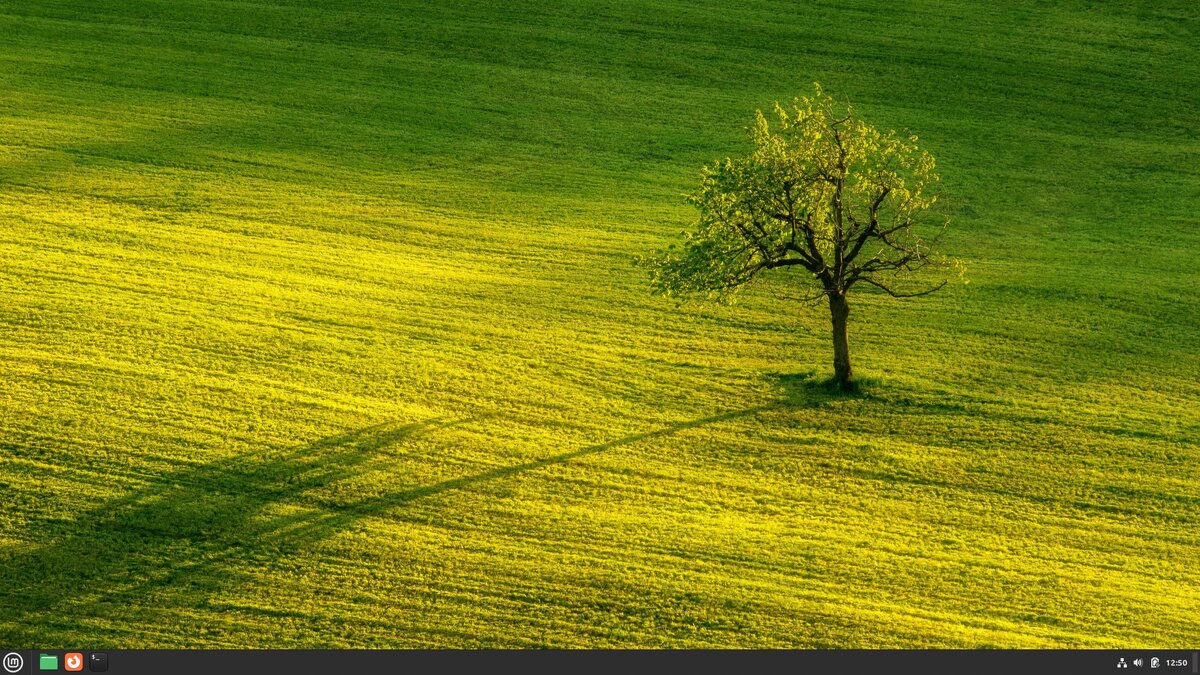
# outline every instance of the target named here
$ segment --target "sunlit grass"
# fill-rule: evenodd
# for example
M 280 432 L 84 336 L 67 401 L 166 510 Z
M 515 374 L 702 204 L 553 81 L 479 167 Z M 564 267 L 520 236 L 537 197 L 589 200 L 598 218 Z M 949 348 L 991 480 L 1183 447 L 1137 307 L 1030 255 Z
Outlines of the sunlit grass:
M 146 2 L 0 2 L 0 418 L 0 643 L 33 647 L 646 646 L 908 647 L 1180 646 L 1200 632 L 1200 313 L 1195 204 L 1200 202 L 1200 86 L 1191 45 L 1199 23 L 1191 5 L 1140 12 L 979 4 L 792 6 L 652 3 L 472 4 Z M 743 150 L 752 110 L 808 89 L 814 79 L 854 101 L 876 125 L 912 129 L 938 160 L 955 211 L 948 249 L 968 262 L 971 284 L 909 303 L 865 293 L 852 300 L 851 351 L 863 387 L 845 396 L 824 389 L 831 361 L 826 310 L 781 301 L 785 276 L 734 305 L 682 307 L 652 296 L 632 257 L 671 242 L 692 216 L 681 199 L 706 161 Z

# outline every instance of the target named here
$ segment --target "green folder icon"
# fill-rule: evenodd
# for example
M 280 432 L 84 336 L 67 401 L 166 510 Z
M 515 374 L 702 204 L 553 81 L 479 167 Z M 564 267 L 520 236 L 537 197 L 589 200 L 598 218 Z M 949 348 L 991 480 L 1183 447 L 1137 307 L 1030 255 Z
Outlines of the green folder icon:
M 39 670 L 46 671 L 58 671 L 58 659 L 57 655 L 40 654 L 39 665 Z

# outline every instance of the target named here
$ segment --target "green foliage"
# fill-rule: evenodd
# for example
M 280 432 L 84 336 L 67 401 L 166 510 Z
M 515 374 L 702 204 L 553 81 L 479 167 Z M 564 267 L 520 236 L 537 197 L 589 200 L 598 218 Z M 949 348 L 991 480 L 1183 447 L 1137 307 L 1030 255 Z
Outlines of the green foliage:
M 761 110 L 757 112 L 752 130 L 753 153 L 704 167 L 700 187 L 687 199 L 699 212 L 698 223 L 677 252 L 673 247 L 651 263 L 651 278 L 656 290 L 665 295 L 700 293 L 725 299 L 769 269 L 798 266 L 806 270 L 822 293 L 843 293 L 862 280 L 899 295 L 892 280 L 902 272 L 914 272 L 934 261 L 930 247 L 918 232 L 930 219 L 939 232 L 945 221 L 928 214 L 938 199 L 934 157 L 917 146 L 917 136 L 900 137 L 895 131 L 882 132 L 858 117 L 851 105 L 840 106 L 816 84 L 814 94 L 795 99 L 790 110 L 776 103 L 777 126 L 774 130 Z

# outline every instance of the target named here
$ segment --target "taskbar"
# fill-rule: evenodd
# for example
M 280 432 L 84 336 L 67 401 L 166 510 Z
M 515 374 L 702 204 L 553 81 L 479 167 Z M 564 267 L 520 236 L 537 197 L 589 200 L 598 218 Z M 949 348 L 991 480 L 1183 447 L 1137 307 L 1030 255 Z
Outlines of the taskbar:
M 1200 655 L 1196 650 L 712 650 L 200 650 L 92 650 L 4 649 L 0 675 L 47 675 L 51 673 L 108 673 L 112 675 L 190 675 L 325 674 L 418 673 L 439 670 L 484 673 L 510 669 L 561 674 L 565 668 L 611 669 L 625 675 L 639 672 L 660 673 L 665 669 L 693 668 L 702 672 L 756 673 L 890 673 L 1015 675 L 1198 675 Z

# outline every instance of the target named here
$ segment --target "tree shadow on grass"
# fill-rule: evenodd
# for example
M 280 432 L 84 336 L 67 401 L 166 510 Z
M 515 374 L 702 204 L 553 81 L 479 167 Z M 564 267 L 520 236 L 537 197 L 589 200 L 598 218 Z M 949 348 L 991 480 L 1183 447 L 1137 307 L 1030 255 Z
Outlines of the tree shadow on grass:
M 740 418 L 774 409 L 776 405 L 764 405 L 745 409 L 718 414 L 690 421 L 675 423 L 657 430 L 625 436 L 619 439 L 515 465 L 501 467 L 470 475 L 361 500 L 344 508 L 325 514 L 311 523 L 310 532 L 315 531 L 318 538 L 327 536 L 362 518 L 383 513 L 413 501 L 451 491 L 468 488 L 474 485 L 507 478 L 553 465 L 563 464 L 582 457 L 599 453 L 629 444 L 668 436 L 687 430 Z
M 167 634 L 172 645 L 185 641 L 186 629 L 160 622 L 204 611 L 215 596 L 253 581 L 258 570 L 348 528 L 364 518 L 381 515 L 415 501 L 544 468 L 626 445 L 780 408 L 777 403 L 705 417 L 515 465 L 496 468 L 432 484 L 401 489 L 332 505 L 312 495 L 320 489 L 379 468 L 388 448 L 430 432 L 472 422 L 468 420 L 376 425 L 288 451 L 266 451 L 225 459 L 167 476 L 160 484 L 105 504 L 69 524 L 70 530 L 39 547 L 0 551 L 0 633 L 13 646 L 53 646 L 64 639 L 88 636 L 91 647 L 157 646 L 155 635 Z
M 816 408 L 832 402 L 851 400 L 867 400 L 875 398 L 871 391 L 878 383 L 874 378 L 856 378 L 853 391 L 843 391 L 834 376 L 822 377 L 816 369 L 799 372 L 774 372 L 766 373 L 766 378 L 781 396 L 779 406 Z
M 382 450 L 423 433 L 461 423 L 433 420 L 408 425 L 380 424 L 285 451 L 270 450 L 229 458 L 166 476 L 162 482 L 89 511 L 71 523 L 71 531 L 38 548 L 0 553 L 0 633 L 26 640 L 26 646 L 44 645 L 48 627 L 79 628 L 81 619 L 124 612 L 129 617 L 129 606 L 178 606 L 188 599 L 198 599 L 239 580 L 237 570 L 226 562 L 249 563 L 275 555 L 263 538 L 287 527 L 289 518 L 263 517 L 272 504 L 305 504 L 307 492 L 352 477 L 365 470 Z

